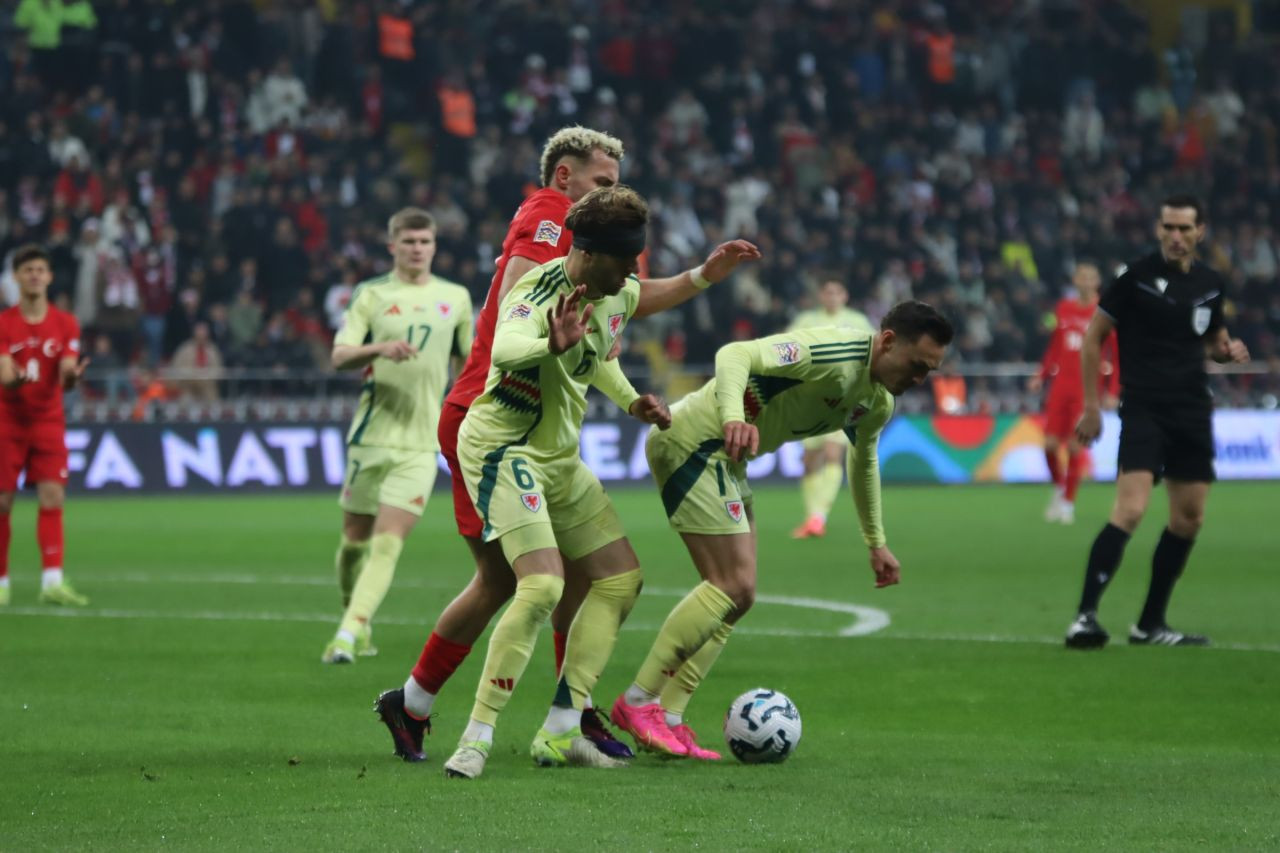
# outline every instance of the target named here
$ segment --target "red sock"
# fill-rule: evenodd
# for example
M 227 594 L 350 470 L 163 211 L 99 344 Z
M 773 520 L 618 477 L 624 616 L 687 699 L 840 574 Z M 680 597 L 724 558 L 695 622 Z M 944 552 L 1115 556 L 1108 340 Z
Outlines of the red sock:
M 1067 471 L 1064 492 L 1065 499 L 1069 502 L 1074 502 L 1085 464 L 1086 456 L 1083 452 L 1068 455 Z
M 63 532 L 63 513 L 61 508 L 40 508 L 38 512 L 37 529 L 37 540 L 41 552 L 42 568 L 47 569 L 62 568 L 64 547 Z
M 567 635 L 555 630 L 553 633 L 554 641 L 555 665 L 555 673 L 558 678 L 562 670 L 567 642 Z
M 427 692 L 436 694 L 461 664 L 471 650 L 471 646 L 458 644 L 441 637 L 433 631 L 425 645 L 418 662 L 412 672 L 412 677 Z
M 0 514 L 0 578 L 8 577 L 8 563 L 9 549 L 11 537 L 11 522 L 9 513 Z
M 1050 451 L 1045 449 L 1045 457 L 1052 482 L 1056 485 L 1063 486 L 1063 475 L 1060 457 L 1058 451 Z

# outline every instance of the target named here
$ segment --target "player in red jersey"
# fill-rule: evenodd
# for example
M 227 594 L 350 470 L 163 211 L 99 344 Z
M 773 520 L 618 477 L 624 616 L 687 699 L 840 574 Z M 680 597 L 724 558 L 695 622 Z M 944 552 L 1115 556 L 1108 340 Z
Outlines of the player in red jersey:
M 614 137 L 583 127 L 562 128 L 546 142 L 539 165 L 543 187 L 525 200 L 512 219 L 486 300 L 477 320 L 476 336 L 467 362 L 444 403 L 438 433 L 441 450 L 450 464 L 456 522 L 476 561 L 476 575 L 441 614 L 405 686 L 379 695 L 375 708 L 391 732 L 396 753 L 407 761 L 423 761 L 422 741 L 437 692 L 459 666 L 495 614 L 515 592 L 515 578 L 498 543 L 485 543 L 481 537 L 483 528 L 463 481 L 457 458 L 457 431 L 472 401 L 482 393 L 489 371 L 497 308 L 514 283 L 535 267 L 568 254 L 573 236 L 563 223 L 570 206 L 592 189 L 617 184 L 624 145 Z M 643 280 L 636 318 L 650 315 L 687 301 L 706 287 L 727 277 L 741 261 L 759 258 L 759 249 L 746 241 L 731 241 L 718 246 L 700 267 L 669 278 Z M 569 626 L 589 587 L 569 582 L 552 617 L 557 672 L 561 664 Z M 612 737 L 592 707 L 583 711 L 582 732 L 610 755 L 630 755 L 630 750 Z
M 12 263 L 20 294 L 19 304 L 0 313 L 0 437 L 0 605 L 9 604 L 8 555 L 11 533 L 10 515 L 21 474 L 25 471 L 27 484 L 35 484 L 39 504 L 37 535 L 43 565 L 41 603 L 84 607 L 89 600 L 75 592 L 63 577 L 63 533 L 62 510 L 68 473 L 63 392 L 76 386 L 88 362 L 80 358 L 79 328 L 74 316 L 50 305 L 46 294 L 52 278 L 49 256 L 41 246 L 27 245 L 15 250 Z
M 1054 494 L 1045 513 L 1046 521 L 1070 524 L 1074 522 L 1074 501 L 1086 460 L 1085 452 L 1074 436 L 1074 429 L 1083 411 L 1083 381 L 1081 371 L 1081 353 L 1085 332 L 1095 312 L 1099 297 L 1100 277 L 1097 267 L 1089 262 L 1076 265 L 1073 275 L 1076 298 L 1063 298 L 1055 308 L 1056 323 L 1039 372 L 1028 384 L 1029 390 L 1038 393 L 1046 380 L 1053 379 L 1045 403 L 1045 455 L 1054 486 Z M 1109 407 L 1113 407 L 1119 388 L 1114 336 L 1104 344 L 1104 357 L 1098 381 L 1104 383 Z M 1067 451 L 1066 466 L 1062 465 L 1061 450 L 1064 443 Z

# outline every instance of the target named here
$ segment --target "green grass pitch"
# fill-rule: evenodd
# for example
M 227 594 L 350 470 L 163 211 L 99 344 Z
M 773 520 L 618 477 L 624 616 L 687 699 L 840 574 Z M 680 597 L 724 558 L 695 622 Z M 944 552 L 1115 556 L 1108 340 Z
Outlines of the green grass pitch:
M 33 503 L 26 499 L 14 513 L 13 603 L 0 611 L 0 850 L 73 849 L 821 850 L 1087 850 L 1276 849 L 1280 844 L 1280 639 L 1277 630 L 1275 485 L 1225 484 L 1214 487 L 1206 525 L 1170 611 L 1172 624 L 1212 635 L 1212 649 L 1129 648 L 1120 642 L 1099 653 L 1070 653 L 1060 646 L 1076 600 L 1084 558 L 1112 497 L 1105 486 L 1084 489 L 1075 527 L 1048 526 L 1039 519 L 1046 492 L 1034 487 L 885 488 L 889 542 L 904 565 L 902 586 L 875 591 L 846 496 L 825 540 L 794 542 L 787 535 L 799 516 L 798 491 L 763 488 L 758 495 L 761 596 L 690 709 L 689 719 L 707 744 L 717 745 L 723 712 L 737 693 L 760 684 L 787 692 L 802 712 L 805 733 L 796 754 L 780 767 L 674 762 L 643 756 L 620 771 L 538 770 L 526 752 L 552 693 L 552 651 L 547 633 L 503 720 L 486 776 L 472 784 L 444 779 L 440 768 L 464 726 L 484 654 L 481 645 L 441 694 L 427 764 L 401 764 L 370 708 L 378 691 L 403 682 L 438 611 L 471 574 L 464 547 L 452 530 L 447 496 L 437 493 L 411 540 L 374 628 L 381 655 L 341 669 L 318 663 L 339 614 L 331 564 L 340 516 L 332 497 L 100 500 L 72 496 L 67 514 L 69 578 L 93 600 L 87 611 L 55 611 L 38 605 Z M 665 614 L 696 577 L 651 490 L 614 494 L 647 574 L 647 585 L 596 692 L 603 705 L 627 685 Z M 1105 601 L 1100 620 L 1121 639 L 1141 606 L 1152 548 L 1165 514 L 1161 490 Z M 880 610 L 890 623 L 865 636 L 841 636 L 869 626 Z

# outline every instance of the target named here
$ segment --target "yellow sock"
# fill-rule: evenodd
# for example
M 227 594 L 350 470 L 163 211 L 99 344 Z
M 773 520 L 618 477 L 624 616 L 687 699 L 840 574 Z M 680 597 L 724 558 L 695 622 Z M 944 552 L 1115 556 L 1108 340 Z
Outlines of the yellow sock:
M 352 591 L 350 603 L 347 607 L 339 630 L 348 632 L 354 636 L 363 627 L 369 624 L 385 596 L 394 576 L 397 561 L 403 547 L 403 540 L 393 533 L 377 533 L 369 541 L 369 555 Z
M 563 591 L 564 581 L 561 577 L 544 574 L 533 574 L 518 580 L 514 597 L 495 627 L 490 638 L 482 676 L 471 715 L 471 720 L 493 726 L 528 664 L 540 629 L 548 620 Z
M 665 711 L 682 717 L 694 692 L 705 678 L 723 650 L 735 626 L 731 623 L 725 622 L 716 630 L 702 647 L 681 666 L 675 677 L 670 680 L 660 695 L 660 703 Z
M 805 517 L 806 521 L 813 516 L 817 510 L 818 502 L 818 495 L 821 490 L 820 480 L 824 469 L 811 473 L 805 473 L 802 478 L 801 488 L 804 506 Z
M 568 632 L 563 668 L 553 704 L 562 707 L 572 707 L 580 711 L 599 678 L 613 651 L 619 630 L 634 605 L 642 586 L 642 569 L 636 569 L 593 582 Z
M 733 610 L 733 602 L 724 592 L 705 580 L 692 590 L 669 614 L 637 675 L 635 683 L 641 690 L 654 696 L 660 696 L 668 681 L 710 638 Z
M 843 479 L 843 466 L 839 464 L 825 464 L 821 470 L 813 475 L 814 483 L 812 498 L 812 507 L 809 511 L 810 516 L 816 515 L 825 521 L 831 510 L 839 494 Z
M 370 540 L 354 541 L 342 535 L 335 557 L 335 566 L 344 609 L 349 605 L 354 587 L 369 553 L 370 547 Z

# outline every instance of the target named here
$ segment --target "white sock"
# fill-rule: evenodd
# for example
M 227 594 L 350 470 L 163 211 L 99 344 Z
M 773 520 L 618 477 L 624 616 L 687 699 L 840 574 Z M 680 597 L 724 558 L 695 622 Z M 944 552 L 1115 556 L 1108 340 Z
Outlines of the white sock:
M 481 723 L 473 719 L 469 722 L 461 738 L 462 742 L 481 741 L 492 745 L 494 734 L 494 728 L 492 725 Z
M 46 589 L 63 584 L 63 571 L 60 566 L 55 568 L 45 568 L 42 572 L 42 589 Z
M 593 702 L 591 696 L 587 695 L 584 700 L 584 710 L 588 709 L 592 709 L 594 707 Z
M 9 575 L 0 576 L 0 588 L 9 588 Z
M 424 719 L 430 716 L 436 695 L 425 690 L 418 683 L 411 675 L 407 680 L 404 686 L 404 699 L 406 711 L 412 716 L 419 719 Z
M 354 644 L 355 640 L 354 635 L 349 631 L 341 630 L 336 634 L 336 639 L 344 641 L 348 643 Z
M 624 700 L 629 706 L 637 707 L 657 703 L 659 698 L 656 694 L 649 693 L 633 683 L 626 691 L 624 695 Z
M 544 729 L 549 733 L 555 735 L 565 734 L 580 725 L 581 715 L 580 711 L 571 707 L 552 706 L 549 711 L 544 724 Z
M 673 729 L 682 724 L 682 714 L 677 713 L 670 711 L 665 711 L 665 721 L 668 727 Z

